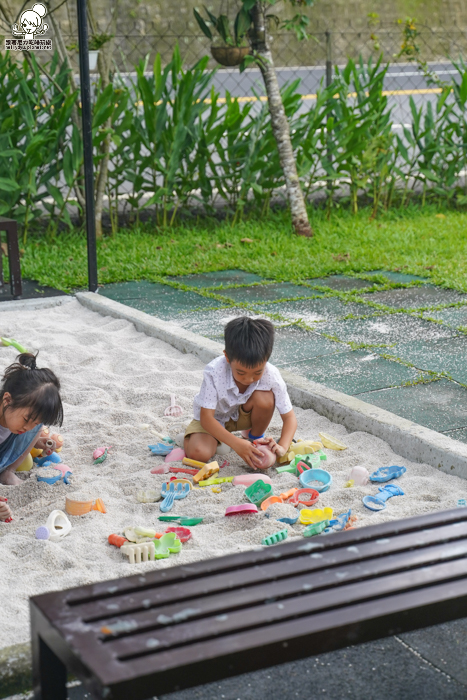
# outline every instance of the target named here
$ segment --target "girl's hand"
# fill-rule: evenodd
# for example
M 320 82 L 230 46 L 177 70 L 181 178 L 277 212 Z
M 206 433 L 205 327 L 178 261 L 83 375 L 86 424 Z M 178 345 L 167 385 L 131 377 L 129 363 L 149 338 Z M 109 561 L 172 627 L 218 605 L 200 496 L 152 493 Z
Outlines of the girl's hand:
M 0 498 L 0 521 L 7 521 L 11 519 L 12 517 L 11 511 L 9 507 L 5 501 L 7 499 Z
M 284 447 L 276 442 L 273 437 L 266 437 L 255 441 L 260 444 L 264 444 L 268 446 L 271 451 L 276 454 L 279 458 L 285 455 L 287 451 Z
M 238 445 L 235 446 L 235 451 L 250 467 L 256 470 L 261 462 L 263 455 L 261 451 L 257 449 L 254 444 L 247 440 L 239 439 L 238 441 Z

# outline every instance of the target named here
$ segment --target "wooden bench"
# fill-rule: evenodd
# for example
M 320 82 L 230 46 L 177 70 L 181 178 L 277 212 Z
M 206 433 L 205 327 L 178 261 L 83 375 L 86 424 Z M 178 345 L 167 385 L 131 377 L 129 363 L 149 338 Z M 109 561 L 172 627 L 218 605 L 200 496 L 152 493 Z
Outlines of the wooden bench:
M 17 222 L 11 219 L 0 216 L 0 231 L 6 231 L 10 279 L 10 288 L 13 299 L 19 299 L 22 294 L 22 285 L 19 250 L 18 243 Z M 3 267 L 2 260 L 2 252 L 0 249 L 0 293 L 4 288 Z
M 467 616 L 467 508 L 456 509 L 329 535 L 300 540 L 215 559 L 148 572 L 145 565 L 135 565 L 136 575 L 30 598 L 32 632 L 35 700 L 65 700 L 67 670 L 77 676 L 94 698 L 142 700 L 151 697 L 391 635 Z

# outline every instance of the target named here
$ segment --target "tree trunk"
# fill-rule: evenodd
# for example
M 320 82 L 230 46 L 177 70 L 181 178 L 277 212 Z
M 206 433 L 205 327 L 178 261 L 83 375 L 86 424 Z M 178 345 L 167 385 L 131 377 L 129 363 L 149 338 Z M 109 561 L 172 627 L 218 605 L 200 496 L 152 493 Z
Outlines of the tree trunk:
M 268 44 L 264 10 L 259 0 L 252 10 L 254 33 L 252 44 L 253 48 L 259 57 L 258 63 L 264 80 L 267 96 L 272 128 L 277 144 L 280 162 L 285 178 L 287 196 L 292 218 L 292 224 L 296 234 L 311 237 L 313 232 L 309 222 L 304 198 L 300 185 L 291 140 L 289 126 L 282 101 L 278 82 L 272 55 Z

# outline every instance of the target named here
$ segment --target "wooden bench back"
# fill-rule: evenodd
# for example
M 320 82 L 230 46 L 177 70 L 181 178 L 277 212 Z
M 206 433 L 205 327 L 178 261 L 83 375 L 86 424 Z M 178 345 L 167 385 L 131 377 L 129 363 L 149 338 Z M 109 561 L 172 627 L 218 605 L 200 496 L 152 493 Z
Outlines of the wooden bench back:
M 68 667 L 83 678 L 98 697 L 141 699 L 366 641 L 467 616 L 467 507 L 334 534 L 305 539 L 192 564 L 145 572 L 145 565 L 136 565 L 142 573 L 124 578 L 31 598 L 32 625 Z

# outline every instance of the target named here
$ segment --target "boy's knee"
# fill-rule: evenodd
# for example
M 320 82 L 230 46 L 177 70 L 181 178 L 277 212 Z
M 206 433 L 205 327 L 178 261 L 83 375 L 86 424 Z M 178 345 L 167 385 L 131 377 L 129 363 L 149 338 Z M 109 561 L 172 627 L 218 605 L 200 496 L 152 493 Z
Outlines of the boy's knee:
M 256 406 L 262 410 L 273 410 L 275 406 L 275 399 L 273 391 L 269 390 L 270 391 L 255 391 L 255 402 Z
M 212 446 L 205 444 L 193 444 L 191 440 L 185 440 L 185 452 L 187 457 L 194 460 L 202 462 L 208 462 L 211 458 L 215 451 Z

